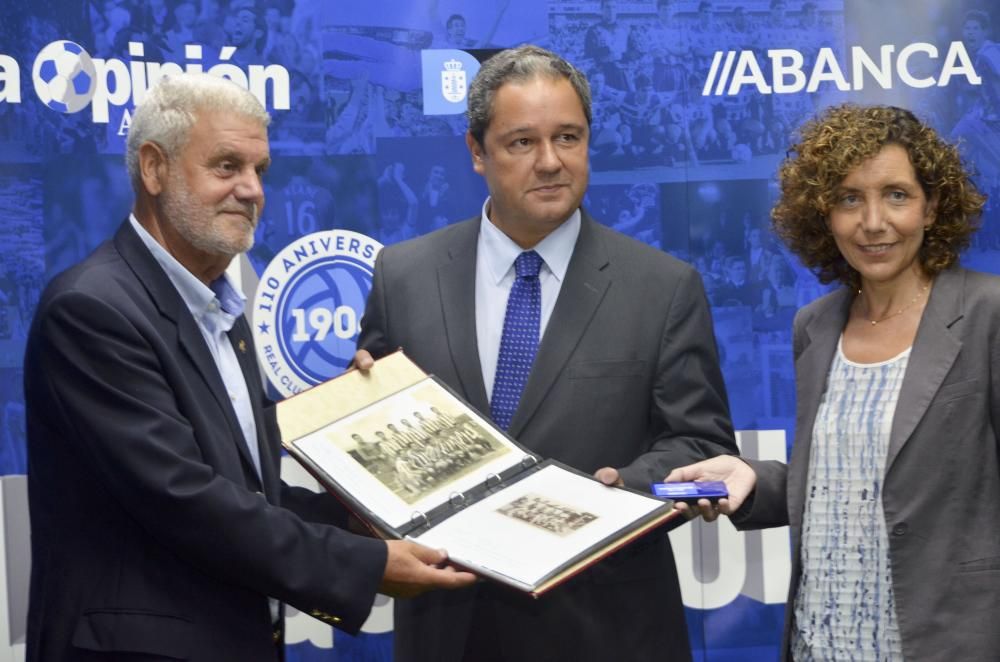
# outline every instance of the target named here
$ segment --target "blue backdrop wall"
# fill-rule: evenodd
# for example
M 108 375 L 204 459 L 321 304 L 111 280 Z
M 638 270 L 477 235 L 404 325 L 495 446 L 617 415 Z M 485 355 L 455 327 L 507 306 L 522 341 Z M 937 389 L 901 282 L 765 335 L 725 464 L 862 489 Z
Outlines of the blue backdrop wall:
M 497 0 L 486 4 L 450 0 L 376 0 L 362 3 L 313 0 L 40 0 L 0 4 L 0 475 L 26 472 L 22 367 L 25 336 L 43 282 L 92 250 L 128 214 L 131 194 L 121 159 L 131 111 L 150 83 L 169 71 L 198 68 L 234 79 L 254 91 L 272 112 L 271 142 L 275 163 L 266 180 L 267 205 L 243 274 L 247 293 L 280 285 L 264 272 L 282 250 L 318 232 L 353 231 L 367 247 L 393 243 L 478 213 L 486 193 L 472 169 L 463 141 L 465 87 L 482 60 L 497 49 L 531 41 L 555 50 L 587 72 L 595 94 L 588 211 L 607 224 L 696 265 L 709 291 L 732 411 L 745 453 L 782 459 L 793 441 L 794 390 L 790 343 L 795 310 L 826 289 L 772 238 L 767 225 L 776 192 L 775 172 L 797 125 L 823 106 L 848 100 L 908 106 L 960 144 L 982 190 L 990 195 L 982 230 L 963 259 L 966 266 L 1000 273 L 1000 98 L 1000 61 L 994 1 L 972 0 L 887 1 L 843 0 L 650 1 Z M 742 535 L 724 524 L 687 526 L 673 534 L 697 660 L 777 659 L 788 563 L 786 531 Z M 329 257 L 329 291 L 275 321 L 321 347 L 309 360 L 291 350 L 277 355 L 297 378 L 283 381 L 271 367 L 276 398 L 343 370 L 350 355 L 374 256 L 341 251 Z M 387 660 L 391 658 L 391 605 L 381 600 L 361 637 L 347 637 L 293 612 L 289 629 L 289 660 Z M 0 641 L 0 656 L 23 654 L 18 600 L 8 599 L 8 641 Z M 258 299 L 252 312 L 259 323 L 267 299 Z M 4 582 L 18 584 L 17 571 L 7 567 Z

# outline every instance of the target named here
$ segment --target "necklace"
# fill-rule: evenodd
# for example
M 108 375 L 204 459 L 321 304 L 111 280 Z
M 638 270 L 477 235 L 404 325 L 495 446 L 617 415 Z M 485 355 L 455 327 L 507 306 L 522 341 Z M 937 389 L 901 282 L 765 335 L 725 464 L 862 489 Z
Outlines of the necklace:
M 866 315 L 865 319 L 873 326 L 899 315 L 914 306 L 919 300 L 928 290 L 931 284 L 929 280 L 908 303 L 897 310 L 886 315 L 878 319 L 872 319 Z M 858 288 L 857 294 L 860 299 L 862 293 L 862 289 Z

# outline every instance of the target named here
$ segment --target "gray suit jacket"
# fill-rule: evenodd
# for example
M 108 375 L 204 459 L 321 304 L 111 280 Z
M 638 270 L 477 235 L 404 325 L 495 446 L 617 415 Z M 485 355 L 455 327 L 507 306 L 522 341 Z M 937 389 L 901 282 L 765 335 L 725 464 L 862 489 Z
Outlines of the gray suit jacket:
M 907 660 L 1000 660 L 1000 631 L 995 620 L 1000 599 L 1000 464 L 998 460 L 1000 409 L 1000 278 L 955 267 L 938 275 L 917 331 L 892 425 L 882 497 L 888 536 L 893 589 L 904 655 Z M 790 464 L 751 462 L 758 474 L 758 486 L 742 529 L 792 524 L 793 564 L 786 620 L 786 656 L 793 604 L 800 577 L 800 537 L 807 487 L 811 435 L 838 339 L 846 323 L 852 295 L 846 287 L 809 304 L 796 315 L 794 334 L 797 398 L 796 438 Z
M 699 275 L 690 266 L 646 245 L 601 226 L 584 214 L 580 235 L 518 410 L 511 421 L 510 434 L 528 449 L 590 473 L 603 466 L 617 467 L 628 485 L 643 490 L 674 468 L 715 454 L 736 452 L 707 301 Z M 512 632 L 502 651 L 507 659 L 661 659 L 665 651 L 677 651 L 676 659 L 688 659 L 689 653 L 677 580 L 666 534 L 661 533 L 622 551 L 537 602 L 483 585 L 466 591 L 434 594 L 396 605 L 397 660 L 458 660 L 477 596 L 490 595 L 503 628 Z M 380 254 L 358 344 L 379 356 L 400 347 L 425 370 L 435 374 L 488 417 L 487 389 L 482 377 L 475 330 L 475 270 L 479 217 L 385 249 Z

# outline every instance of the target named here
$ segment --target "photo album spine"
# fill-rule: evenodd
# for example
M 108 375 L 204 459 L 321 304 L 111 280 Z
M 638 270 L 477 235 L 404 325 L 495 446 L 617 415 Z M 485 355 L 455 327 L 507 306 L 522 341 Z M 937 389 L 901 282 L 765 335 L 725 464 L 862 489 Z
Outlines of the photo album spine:
M 446 502 L 426 513 L 415 510 L 409 525 L 400 529 L 401 538 L 419 534 L 431 528 L 460 511 L 472 506 L 486 496 L 506 488 L 511 484 L 536 471 L 545 464 L 538 457 L 528 454 L 523 457 L 520 463 L 506 470 L 500 474 L 490 473 L 477 485 L 464 492 L 453 492 Z

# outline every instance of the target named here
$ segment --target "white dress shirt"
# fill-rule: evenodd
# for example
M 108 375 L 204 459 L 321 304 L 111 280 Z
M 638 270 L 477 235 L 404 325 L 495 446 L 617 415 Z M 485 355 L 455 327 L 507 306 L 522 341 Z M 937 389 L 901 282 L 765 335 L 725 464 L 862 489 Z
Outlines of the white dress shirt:
M 514 261 L 524 250 L 492 223 L 485 213 L 490 203 L 488 198 L 483 206 L 477 248 L 475 297 L 476 331 L 481 368 L 488 398 L 491 399 L 508 297 L 515 280 Z M 581 224 L 581 214 L 578 208 L 568 219 L 530 250 L 536 251 L 544 261 L 539 274 L 541 290 L 541 310 L 539 343 L 543 338 L 578 238 Z

